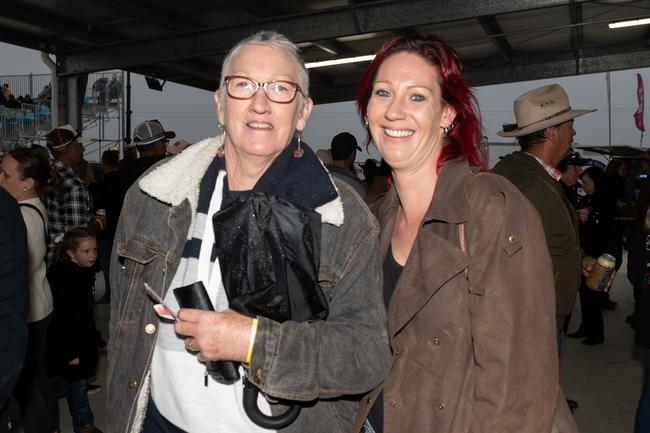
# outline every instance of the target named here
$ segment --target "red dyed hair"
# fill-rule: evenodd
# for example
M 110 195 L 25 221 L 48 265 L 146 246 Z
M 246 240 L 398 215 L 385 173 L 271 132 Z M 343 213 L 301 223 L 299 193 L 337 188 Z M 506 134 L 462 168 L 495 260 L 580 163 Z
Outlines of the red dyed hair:
M 364 74 L 358 87 L 356 97 L 358 112 L 363 120 L 367 114 L 367 108 L 372 92 L 377 71 L 386 58 L 399 52 L 409 52 L 418 54 L 439 71 L 442 99 L 455 110 L 456 115 L 453 128 L 445 139 L 443 148 L 437 163 L 438 169 L 445 161 L 463 156 L 471 165 L 483 168 L 483 163 L 479 151 L 479 147 L 482 137 L 478 106 L 475 97 L 463 77 L 461 63 L 456 52 L 441 39 L 434 35 L 426 37 L 414 34 L 406 36 L 396 36 L 384 42 Z M 371 138 L 369 129 L 366 125 L 367 135 L 366 145 L 370 142 Z

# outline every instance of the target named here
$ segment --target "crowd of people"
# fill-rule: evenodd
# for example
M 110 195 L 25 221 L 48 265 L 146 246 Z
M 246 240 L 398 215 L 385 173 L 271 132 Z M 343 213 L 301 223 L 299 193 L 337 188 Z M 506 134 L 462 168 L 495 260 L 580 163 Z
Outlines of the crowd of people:
M 0 91 L 0 105 L 13 109 L 21 109 L 23 104 L 36 104 L 42 101 L 49 101 L 51 98 L 51 87 L 48 83 L 35 99 L 28 94 L 15 96 L 11 89 L 10 85 L 8 83 L 4 83 Z
M 98 350 L 106 346 L 94 323 L 95 270 L 102 269 L 111 312 L 107 357 L 107 431 L 152 433 L 257 432 L 567 432 L 579 430 L 571 413 L 579 403 L 566 399 L 559 385 L 559 363 L 576 297 L 580 294 L 582 325 L 569 335 L 588 345 L 604 344 L 603 309 L 613 306 L 606 294 L 616 274 L 606 274 L 595 291 L 590 283 L 605 253 L 621 264 L 625 239 L 629 244 L 629 272 L 638 306 L 629 320 L 637 328 L 637 342 L 648 350 L 648 291 L 650 287 L 650 181 L 641 186 L 638 202 L 625 167 L 602 170 L 571 150 L 574 119 L 594 110 L 574 110 L 565 91 L 556 83 L 528 91 L 514 101 L 515 123 L 506 125 L 498 135 L 516 138 L 522 150 L 505 157 L 489 172 L 479 149 L 483 136 L 475 97 L 463 78 L 459 56 L 438 36 L 401 35 L 384 41 L 362 77 L 355 97 L 361 121 L 383 160 L 364 162 L 362 180 L 353 165 L 361 148 L 352 133 L 335 134 L 328 151 L 314 152 L 301 138 L 314 104 L 309 95 L 309 75 L 297 46 L 279 33 L 264 31 L 242 40 L 225 56 L 215 100 L 219 135 L 195 143 L 176 154 L 167 144 L 176 135 L 154 119 L 136 125 L 130 154 L 108 149 L 102 155 L 100 173 L 92 173 L 78 131 L 69 124 L 54 129 L 47 135 L 47 149 L 17 149 L 4 156 L 0 168 L 0 276 L 3 286 L 0 344 L 9 347 L 0 379 L 2 416 L 11 390 L 20 406 L 25 433 L 60 432 L 57 395 L 66 395 L 75 433 L 97 433 L 87 383 L 97 372 Z M 637 413 L 636 433 L 650 432 L 650 377 L 648 373 Z

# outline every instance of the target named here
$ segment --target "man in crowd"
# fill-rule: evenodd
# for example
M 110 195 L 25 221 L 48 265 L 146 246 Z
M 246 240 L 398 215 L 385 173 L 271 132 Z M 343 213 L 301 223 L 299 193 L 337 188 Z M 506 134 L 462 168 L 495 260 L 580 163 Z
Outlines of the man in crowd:
M 356 158 L 356 154 L 357 150 L 361 151 L 356 139 L 353 135 L 347 132 L 341 132 L 332 139 L 331 148 L 332 163 L 327 165 L 331 175 L 340 179 L 351 185 L 360 196 L 365 200 L 367 193 L 366 188 L 356 175 L 354 168 L 354 162 Z
M 578 202 L 579 198 L 577 192 L 577 187 L 582 166 L 587 164 L 588 161 L 582 158 L 579 153 L 570 149 L 570 153 L 558 163 L 557 168 L 561 174 L 560 184 L 564 191 L 567 198 L 574 208 L 578 209 Z
M 136 147 L 140 157 L 124 164 L 124 192 L 147 170 L 156 163 L 167 156 L 167 145 L 168 141 L 177 135 L 172 131 L 165 131 L 160 121 L 155 119 L 145 121 L 137 125 L 134 130 L 133 139 L 133 143 Z
M 80 140 L 81 134 L 71 125 L 67 124 L 53 129 L 46 136 L 47 146 L 53 157 L 52 165 L 59 177 L 56 187 L 48 190 L 45 202 L 48 216 L 48 245 L 47 262 L 49 267 L 51 263 L 56 238 L 72 228 L 88 223 L 93 215 L 92 213 L 93 205 L 90 192 L 73 167 L 81 163 L 85 149 Z
M 573 308 L 581 278 L 581 252 L 578 236 L 578 224 L 575 210 L 567 198 L 559 182 L 561 175 L 556 167 L 561 160 L 568 155 L 575 133 L 573 123 L 575 118 L 596 110 L 572 110 L 567 94 L 561 86 L 552 84 L 529 91 L 518 97 L 514 103 L 514 109 L 516 124 L 504 125 L 504 129 L 497 134 L 504 137 L 516 137 L 522 150 L 509 155 L 496 164 L 493 171 L 507 178 L 530 200 L 540 214 L 553 266 L 556 296 L 556 322 L 558 353 L 560 353 L 565 336 L 564 321 Z M 589 267 L 594 260 L 586 257 L 584 266 Z

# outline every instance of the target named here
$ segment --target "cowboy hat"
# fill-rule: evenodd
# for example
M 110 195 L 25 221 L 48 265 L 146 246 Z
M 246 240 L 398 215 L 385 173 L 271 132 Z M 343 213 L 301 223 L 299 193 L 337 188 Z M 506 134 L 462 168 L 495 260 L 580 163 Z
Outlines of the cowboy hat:
M 516 125 L 510 125 L 496 134 L 503 137 L 518 137 L 542 130 L 548 127 L 554 126 L 596 110 L 572 110 L 570 105 L 568 96 L 562 87 L 556 84 L 551 84 L 527 92 L 517 98 L 514 103 L 514 112 L 516 121 Z

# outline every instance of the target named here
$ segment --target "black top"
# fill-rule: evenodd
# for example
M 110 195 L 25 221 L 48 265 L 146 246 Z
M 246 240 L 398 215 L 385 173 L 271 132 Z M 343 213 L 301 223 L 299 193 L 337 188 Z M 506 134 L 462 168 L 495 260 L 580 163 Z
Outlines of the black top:
M 53 264 L 46 275 L 52 291 L 54 307 L 52 320 L 48 328 L 45 359 L 47 372 L 51 376 L 60 376 L 71 381 L 88 378 L 95 375 L 98 358 L 97 346 L 95 338 L 94 303 L 93 291 L 95 276 L 93 268 L 84 268 L 70 261 Z M 69 362 L 76 358 L 80 359 L 79 365 L 70 365 Z
M 398 263 L 395 259 L 392 250 L 392 246 L 389 246 L 383 265 L 383 275 L 384 279 L 383 286 L 384 301 L 387 310 L 391 298 L 403 269 L 403 266 Z M 368 420 L 376 433 L 383 433 L 384 418 L 383 395 L 383 390 L 376 400 L 374 405 L 368 415 Z

